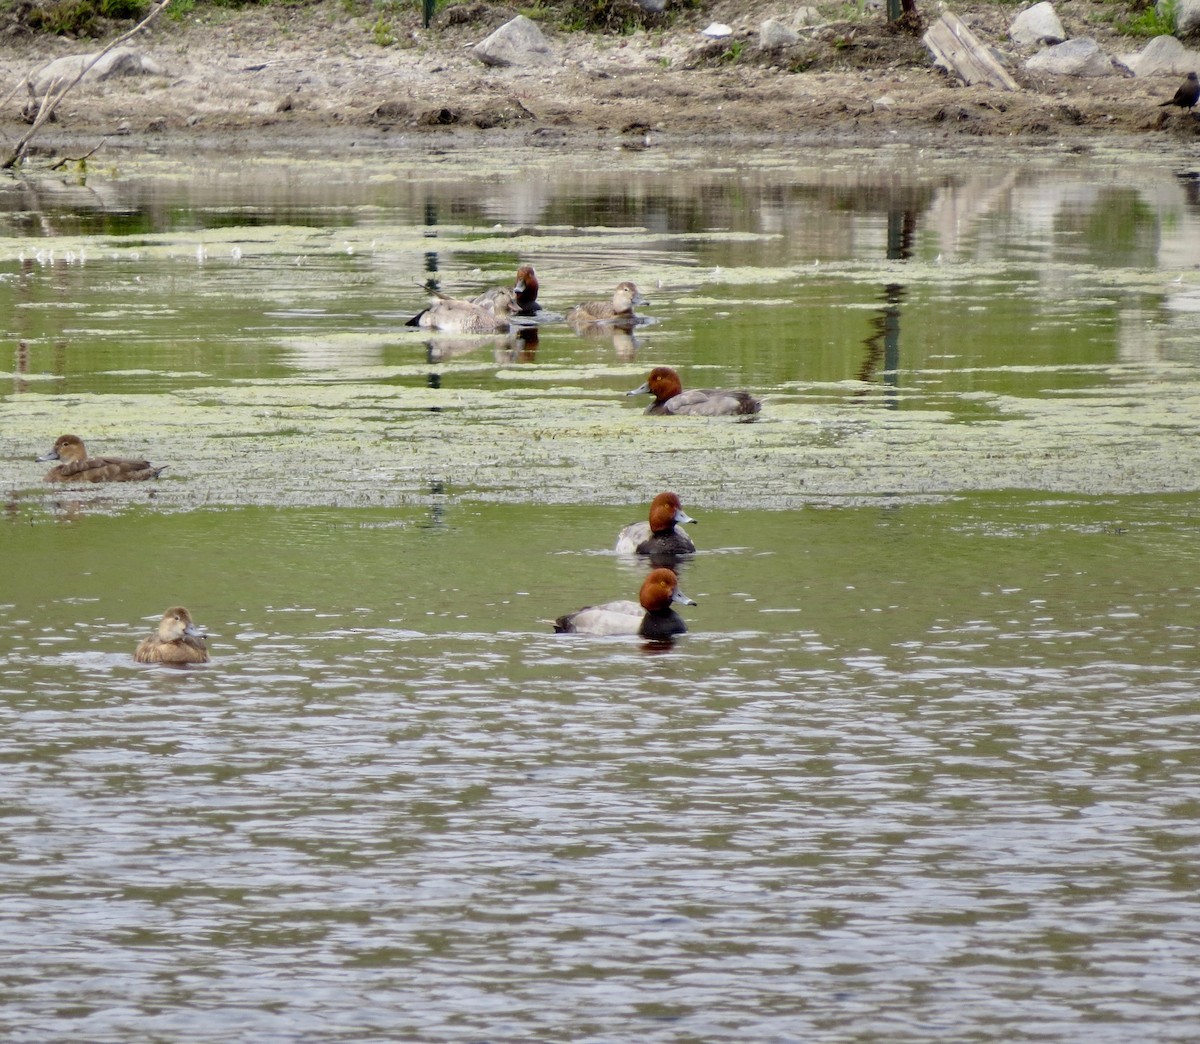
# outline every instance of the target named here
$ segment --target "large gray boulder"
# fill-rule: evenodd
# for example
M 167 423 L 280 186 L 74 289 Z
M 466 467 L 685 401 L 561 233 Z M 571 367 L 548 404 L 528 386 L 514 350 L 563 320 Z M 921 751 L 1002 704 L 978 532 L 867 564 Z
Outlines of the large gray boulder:
M 485 64 L 493 66 L 520 66 L 553 64 L 556 59 L 547 40 L 535 23 L 525 16 L 519 15 L 500 27 L 472 49 L 473 55 Z
M 799 33 L 794 29 L 775 19 L 767 19 L 760 24 L 759 31 L 759 45 L 762 50 L 767 51 L 783 49 L 796 45 L 800 38 Z
M 1066 33 L 1055 11 L 1052 3 L 1046 0 L 1024 10 L 1014 19 L 1009 29 L 1009 36 L 1018 47 L 1030 48 L 1048 44 L 1057 44 L 1066 40 Z
M 105 54 L 84 75 L 82 82 L 98 82 L 120 75 L 163 75 L 165 70 L 155 62 L 132 48 L 119 46 Z M 83 68 L 96 57 L 96 52 L 89 54 L 67 56 L 54 60 L 31 75 L 28 82 L 36 96 L 59 90 L 73 82 Z
M 1082 37 L 1055 46 L 1049 47 L 1028 59 L 1025 64 L 1027 70 L 1034 73 L 1066 76 L 1091 77 L 1114 75 L 1116 71 L 1112 61 L 1092 38 Z
M 1175 36 L 1163 35 L 1152 39 L 1141 52 L 1121 56 L 1121 62 L 1137 76 L 1142 77 L 1160 75 L 1182 75 L 1195 70 L 1200 70 L 1200 53 L 1188 49 Z
M 1156 4 L 1156 10 L 1161 17 L 1168 17 L 1170 8 L 1174 6 L 1176 26 L 1175 30 L 1177 34 L 1186 35 L 1200 28 L 1200 0 L 1159 0 Z

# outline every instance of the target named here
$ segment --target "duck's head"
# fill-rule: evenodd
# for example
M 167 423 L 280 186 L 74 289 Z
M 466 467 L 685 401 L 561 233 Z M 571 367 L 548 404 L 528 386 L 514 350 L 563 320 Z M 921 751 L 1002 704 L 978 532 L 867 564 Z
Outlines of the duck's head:
M 514 290 L 507 288 L 499 288 L 489 294 L 487 301 L 481 306 L 498 318 L 507 316 L 517 311 L 517 296 Z
M 682 384 L 678 374 L 673 368 L 664 366 L 653 368 L 647 379 L 643 384 L 627 393 L 629 396 L 648 393 L 655 397 L 656 402 L 663 402 L 682 392 Z
M 673 570 L 666 568 L 658 568 L 652 570 L 647 576 L 641 588 L 639 600 L 642 607 L 649 612 L 666 610 L 673 601 L 688 605 L 698 604 L 679 590 L 677 576 Z
M 613 297 L 613 308 L 619 313 L 630 312 L 635 305 L 647 305 L 651 303 L 641 295 L 635 283 L 628 281 L 623 281 L 617 285 Z
M 529 264 L 521 264 L 517 270 L 513 290 L 517 304 L 523 309 L 527 309 L 536 303 L 539 287 L 538 281 L 534 267 Z
M 176 606 L 165 611 L 158 625 L 158 635 L 161 640 L 168 642 L 178 641 L 185 637 L 202 638 L 206 637 L 205 632 L 194 624 L 188 609 L 181 606 Z
M 58 460 L 66 462 L 73 462 L 85 460 L 87 456 L 83 441 L 77 435 L 65 434 L 58 438 L 49 452 L 37 458 L 39 462 Z
M 696 520 L 687 515 L 682 509 L 681 500 L 675 492 L 666 491 L 659 494 L 652 501 L 649 512 L 649 522 L 652 532 L 658 533 L 670 530 L 675 524 L 694 523 Z

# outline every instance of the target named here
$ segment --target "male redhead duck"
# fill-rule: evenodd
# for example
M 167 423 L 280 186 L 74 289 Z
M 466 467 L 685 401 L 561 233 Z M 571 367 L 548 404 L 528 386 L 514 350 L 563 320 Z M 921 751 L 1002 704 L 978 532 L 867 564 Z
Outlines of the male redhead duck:
M 635 522 L 625 526 L 619 533 L 615 549 L 617 553 L 647 555 L 654 557 L 688 554 L 695 552 L 695 546 L 689 535 L 675 528 L 677 524 L 696 523 L 682 510 L 680 497 L 673 492 L 666 491 L 657 495 L 650 505 L 648 521 Z
M 660 366 L 651 371 L 646 382 L 626 395 L 649 393 L 656 399 L 644 412 L 653 415 L 680 414 L 710 416 L 741 415 L 752 415 L 760 412 L 761 402 L 744 391 L 697 389 L 684 392 L 678 373 L 670 367 Z
M 467 334 L 505 332 L 511 327 L 507 317 L 515 310 L 515 300 L 512 289 L 501 288 L 486 296 L 488 302 L 481 305 L 464 299 L 454 298 L 432 290 L 434 299 L 428 308 L 407 321 L 406 325 L 455 333 Z
M 156 466 L 143 459 L 108 457 L 88 457 L 84 443 L 77 435 L 67 434 L 59 437 L 49 452 L 36 458 L 40 462 L 58 460 L 62 462 L 49 470 L 42 480 L 49 483 L 110 482 L 142 481 L 157 478 L 168 465 Z
M 619 322 L 631 323 L 635 321 L 634 306 L 651 303 L 642 296 L 633 282 L 623 281 L 617 285 L 610 301 L 588 301 L 575 306 L 566 315 L 566 322 L 578 325 Z
M 558 618 L 554 624 L 555 633 L 575 633 L 601 636 L 620 635 L 636 635 L 656 641 L 665 641 L 688 631 L 685 622 L 670 606 L 675 601 L 689 605 L 697 604 L 679 590 L 676 574 L 669 568 L 656 568 L 648 574 L 640 589 L 640 603 L 626 600 L 586 607 Z
M 144 638 L 137 647 L 135 658 L 139 663 L 188 664 L 207 663 L 210 658 L 205 639 L 206 633 L 195 626 L 188 610 L 183 607 L 172 607 L 163 614 L 155 633 Z
M 534 267 L 529 264 L 523 264 L 518 267 L 511 292 L 514 299 L 514 314 L 522 316 L 533 316 L 542 309 L 537 300 L 539 285 Z M 508 288 L 493 288 L 474 298 L 472 303 L 484 307 L 499 294 Z

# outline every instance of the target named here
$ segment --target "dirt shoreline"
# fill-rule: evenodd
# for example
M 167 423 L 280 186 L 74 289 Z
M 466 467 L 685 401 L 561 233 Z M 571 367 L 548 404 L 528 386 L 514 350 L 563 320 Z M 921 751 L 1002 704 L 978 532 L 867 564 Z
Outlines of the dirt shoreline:
M 388 147 L 416 136 L 450 147 L 486 136 L 533 144 L 643 148 L 672 141 L 819 144 L 928 143 L 1018 137 L 1027 142 L 1125 137 L 1150 143 L 1189 141 L 1200 135 L 1200 118 L 1158 104 L 1172 95 L 1180 77 L 1021 78 L 1020 93 L 962 86 L 932 67 L 917 35 L 891 32 L 878 14 L 808 32 L 809 71 L 790 72 L 782 59 L 756 51 L 757 25 L 780 12 L 767 2 L 716 4 L 667 31 L 620 36 L 547 33 L 562 62 L 548 69 L 489 69 L 470 56 L 468 48 L 514 12 L 477 4 L 474 19 L 423 31 L 413 18 L 392 27 L 398 42 L 380 47 L 371 22 L 330 4 L 301 8 L 210 9 L 203 18 L 160 19 L 135 46 L 162 67 L 165 75 L 128 77 L 77 86 L 60 106 L 58 119 L 34 139 L 40 152 L 82 152 L 106 135 L 112 148 L 161 148 L 179 145 L 194 149 Z M 13 142 L 28 129 L 18 116 L 27 98 L 21 81 L 55 57 L 98 49 L 96 42 L 10 35 L 0 46 L 0 82 L 14 92 L 0 117 L 0 130 Z M 1087 21 L 1092 6 L 1071 0 L 1058 8 L 1070 35 L 1092 35 L 1112 54 L 1133 52 L 1145 44 Z M 958 10 L 983 38 L 1002 42 L 1013 8 L 983 6 Z M 734 61 L 706 43 L 699 29 L 714 17 L 728 22 L 743 45 Z

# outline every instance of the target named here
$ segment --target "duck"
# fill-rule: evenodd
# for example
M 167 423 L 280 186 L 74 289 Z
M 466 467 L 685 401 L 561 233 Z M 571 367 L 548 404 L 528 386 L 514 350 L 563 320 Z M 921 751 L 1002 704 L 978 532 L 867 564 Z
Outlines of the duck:
M 432 291 L 434 299 L 429 307 L 407 321 L 405 325 L 456 333 L 470 334 L 506 332 L 511 325 L 507 317 L 515 310 L 515 299 L 512 290 L 504 287 L 488 293 L 486 304 L 477 304 L 472 301 L 448 296 L 436 291 Z
M 168 609 L 163 613 L 155 633 L 144 638 L 139 644 L 135 653 L 135 660 L 140 663 L 183 664 L 196 664 L 208 662 L 210 658 L 206 642 L 207 634 L 195 625 L 189 612 L 185 607 L 177 606 Z
M 675 525 L 697 522 L 683 511 L 679 497 L 675 492 L 665 491 L 656 495 L 651 503 L 648 520 L 632 523 L 622 528 L 618 535 L 615 549 L 618 554 L 634 554 L 655 556 L 691 554 L 696 550 L 694 543 L 686 533 L 677 529 Z
M 558 618 L 554 624 L 555 633 L 573 633 L 599 636 L 634 635 L 656 641 L 668 641 L 687 631 L 686 623 L 671 607 L 672 601 L 687 605 L 698 604 L 679 590 L 676 572 L 666 567 L 653 569 L 646 577 L 640 589 L 639 602 L 624 600 L 586 607 Z
M 672 367 L 660 366 L 652 369 L 645 383 L 626 394 L 630 396 L 645 393 L 653 395 L 656 399 L 644 412 L 651 415 L 681 414 L 707 416 L 748 415 L 758 414 L 762 403 L 744 391 L 697 389 L 684 392 L 678 373 Z
M 521 316 L 533 316 L 543 309 L 537 300 L 539 285 L 535 269 L 531 264 L 521 264 L 517 269 L 513 286 L 511 290 L 515 303 L 514 314 Z M 493 288 L 474 298 L 472 303 L 486 307 L 488 302 L 508 288 Z
M 158 478 L 168 465 L 156 466 L 143 459 L 108 457 L 89 457 L 84 443 L 78 435 L 66 434 L 57 438 L 50 451 L 36 458 L 38 462 L 57 460 L 62 462 L 51 468 L 42 480 L 49 483 L 108 482 L 141 481 Z
M 646 305 L 650 303 L 640 293 L 636 285 L 630 281 L 622 281 L 615 289 L 610 301 L 590 301 L 581 303 L 570 310 L 566 316 L 566 321 L 571 324 L 584 325 L 596 323 L 615 322 L 633 323 L 637 318 L 634 312 L 634 305 Z

